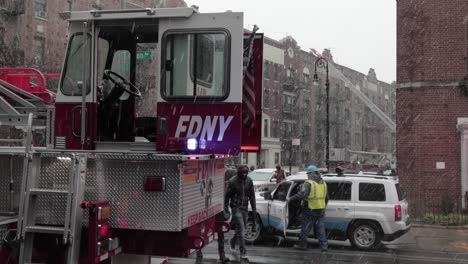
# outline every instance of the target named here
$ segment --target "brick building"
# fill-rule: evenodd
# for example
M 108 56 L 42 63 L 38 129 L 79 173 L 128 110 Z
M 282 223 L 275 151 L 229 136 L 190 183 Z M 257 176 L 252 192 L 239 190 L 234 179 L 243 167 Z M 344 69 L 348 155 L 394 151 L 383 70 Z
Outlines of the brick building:
M 412 0 L 408 1 L 397 1 L 397 149 L 398 171 L 403 190 L 407 193 L 414 214 L 421 215 L 429 211 L 440 208 L 442 201 L 451 203 L 455 208 L 466 207 L 464 200 L 468 187 L 468 118 L 467 47 L 468 2 L 464 0 L 443 0 L 437 1 Z

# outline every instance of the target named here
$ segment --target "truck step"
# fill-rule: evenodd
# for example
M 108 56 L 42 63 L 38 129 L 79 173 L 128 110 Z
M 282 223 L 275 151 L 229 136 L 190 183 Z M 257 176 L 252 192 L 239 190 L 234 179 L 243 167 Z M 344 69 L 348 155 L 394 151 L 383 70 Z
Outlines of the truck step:
M 49 189 L 44 189 L 32 188 L 34 189 L 30 189 L 30 194 L 33 195 L 50 194 L 48 195 L 59 194 L 68 194 L 68 190 Z
M 63 234 L 64 232 L 64 227 L 46 226 L 26 226 L 25 228 L 25 232 L 39 233 L 58 234 Z

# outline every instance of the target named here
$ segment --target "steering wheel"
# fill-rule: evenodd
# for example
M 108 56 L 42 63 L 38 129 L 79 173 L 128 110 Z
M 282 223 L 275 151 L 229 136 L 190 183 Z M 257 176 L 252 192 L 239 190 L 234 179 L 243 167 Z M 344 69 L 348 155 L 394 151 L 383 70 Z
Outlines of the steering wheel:
M 116 85 L 131 95 L 138 97 L 141 97 L 141 93 L 139 89 L 133 84 L 127 81 L 125 78 L 118 74 L 110 70 L 105 70 L 104 72 L 104 76 Z M 120 82 L 113 78 L 110 76 L 114 76 L 117 77 L 120 81 Z M 126 88 L 128 87 L 125 85 L 127 85 L 131 88 Z

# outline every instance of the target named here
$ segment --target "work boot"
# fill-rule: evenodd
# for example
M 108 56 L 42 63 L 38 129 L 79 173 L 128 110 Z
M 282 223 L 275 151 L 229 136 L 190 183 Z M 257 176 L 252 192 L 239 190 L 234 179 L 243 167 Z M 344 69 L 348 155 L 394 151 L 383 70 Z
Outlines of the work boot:
M 307 242 L 305 241 L 300 241 L 294 245 L 294 248 L 300 250 L 306 250 L 307 248 Z
M 246 251 L 246 249 L 245 248 L 241 248 L 240 251 L 240 258 L 243 259 L 247 258 Z
M 234 252 L 235 250 L 235 240 L 233 236 L 231 239 L 230 237 L 229 244 L 231 252 Z
M 220 255 L 220 260 L 219 258 L 218 263 L 223 263 L 221 264 L 229 263 L 230 261 L 230 259 L 223 254 L 222 255 L 221 257 Z

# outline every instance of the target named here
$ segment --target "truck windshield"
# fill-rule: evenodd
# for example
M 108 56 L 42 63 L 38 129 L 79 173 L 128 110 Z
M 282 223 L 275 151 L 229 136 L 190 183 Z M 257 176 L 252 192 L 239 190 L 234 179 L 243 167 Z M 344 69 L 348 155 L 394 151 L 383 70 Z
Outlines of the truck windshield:
M 87 95 L 90 91 L 90 72 L 91 52 L 90 54 L 91 46 L 91 36 L 87 35 L 86 39 L 83 38 L 83 33 L 77 33 L 72 36 L 68 47 L 65 66 L 61 83 L 61 90 L 64 95 L 71 96 L 78 96 L 82 95 L 82 88 L 79 84 L 85 85 L 86 93 Z

